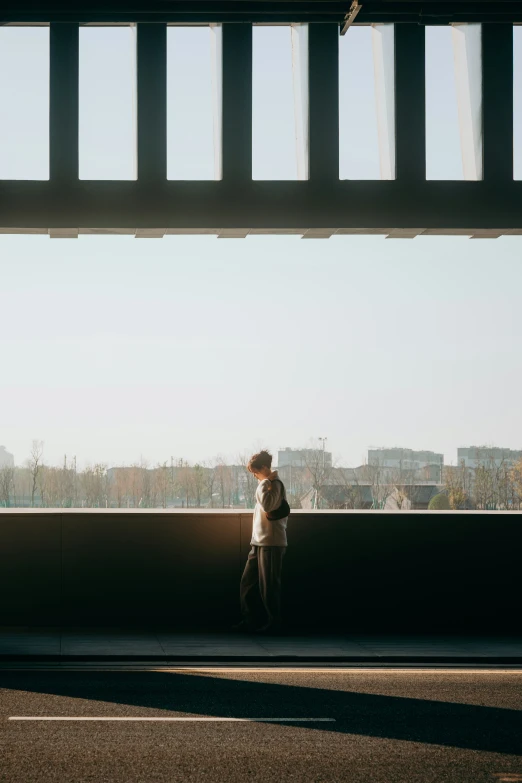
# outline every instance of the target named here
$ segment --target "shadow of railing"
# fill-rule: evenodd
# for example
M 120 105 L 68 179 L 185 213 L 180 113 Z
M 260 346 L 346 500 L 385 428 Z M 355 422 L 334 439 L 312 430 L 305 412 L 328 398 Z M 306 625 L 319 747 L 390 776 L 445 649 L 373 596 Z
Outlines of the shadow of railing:
M 191 716 L 224 717 L 325 717 L 334 718 L 336 722 L 303 724 L 307 730 L 433 744 L 450 747 L 522 756 L 522 711 L 488 706 L 343 690 L 245 680 L 199 673 L 163 672 L 0 672 L 0 688 L 4 690 L 4 703 L 17 704 L 17 711 L 25 703 L 33 716 L 44 710 L 46 715 L 155 716 L 170 713 Z M 80 700 L 78 704 L 37 700 L 36 713 L 31 698 L 35 693 Z M 282 725 L 295 726 L 292 720 Z

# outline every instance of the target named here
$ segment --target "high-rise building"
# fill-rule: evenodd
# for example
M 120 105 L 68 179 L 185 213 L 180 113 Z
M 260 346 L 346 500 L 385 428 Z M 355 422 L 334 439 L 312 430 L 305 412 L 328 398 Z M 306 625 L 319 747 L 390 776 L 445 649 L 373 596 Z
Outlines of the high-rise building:
M 321 449 L 294 449 L 287 447 L 278 451 L 277 462 L 278 469 L 287 467 L 298 468 L 304 468 L 312 463 L 323 459 L 323 453 L 325 467 L 332 467 L 332 453 Z
M 463 465 L 470 468 L 476 468 L 482 465 L 488 466 L 493 464 L 498 467 L 504 463 L 512 465 L 522 459 L 522 451 L 513 450 L 508 448 L 481 446 L 472 446 L 467 448 L 458 448 L 458 465 Z
M 390 468 L 408 470 L 418 470 L 432 466 L 442 467 L 444 463 L 444 454 L 428 451 L 417 451 L 405 448 L 378 448 L 368 450 L 368 464 L 371 465 Z
M 0 445 L 0 467 L 7 466 L 14 467 L 14 456 L 6 450 L 5 446 Z

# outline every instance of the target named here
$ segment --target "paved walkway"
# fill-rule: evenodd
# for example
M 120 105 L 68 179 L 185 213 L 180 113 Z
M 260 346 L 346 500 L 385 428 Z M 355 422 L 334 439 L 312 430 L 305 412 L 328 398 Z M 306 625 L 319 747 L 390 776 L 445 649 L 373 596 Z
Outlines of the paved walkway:
M 78 660 L 132 660 L 178 662 L 316 662 L 354 664 L 421 663 L 501 663 L 522 665 L 522 636 L 503 637 L 374 635 L 293 635 L 273 637 L 222 633 L 186 633 L 161 630 L 87 629 L 31 628 L 0 627 L 0 661 L 17 660 L 65 661 Z

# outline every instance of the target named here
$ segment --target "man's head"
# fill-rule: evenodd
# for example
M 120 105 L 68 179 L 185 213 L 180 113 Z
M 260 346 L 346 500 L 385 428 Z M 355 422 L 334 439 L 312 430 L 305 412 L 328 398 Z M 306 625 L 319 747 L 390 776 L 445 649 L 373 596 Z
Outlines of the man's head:
M 264 450 L 253 455 L 250 459 L 247 465 L 248 470 L 260 481 L 269 477 L 271 473 L 272 456 L 269 451 Z

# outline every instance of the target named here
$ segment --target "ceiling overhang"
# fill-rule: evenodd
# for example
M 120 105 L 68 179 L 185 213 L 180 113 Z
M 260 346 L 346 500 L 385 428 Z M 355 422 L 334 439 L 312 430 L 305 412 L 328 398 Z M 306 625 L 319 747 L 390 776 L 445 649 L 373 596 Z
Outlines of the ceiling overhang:
M 81 24 L 148 22 L 158 22 L 176 24 L 204 24 L 224 22 L 243 22 L 273 24 L 284 24 L 304 22 L 335 22 L 342 26 L 350 13 L 353 0 L 113 0 L 109 2 L 86 0 L 21 0 L 4 0 L 0 12 L 0 24 L 26 23 L 31 24 L 54 22 L 77 22 Z M 444 0 L 359 0 L 360 7 L 354 24 L 394 23 L 445 24 L 464 22 L 505 22 L 522 23 L 522 0 L 457 0 L 451 3 Z

